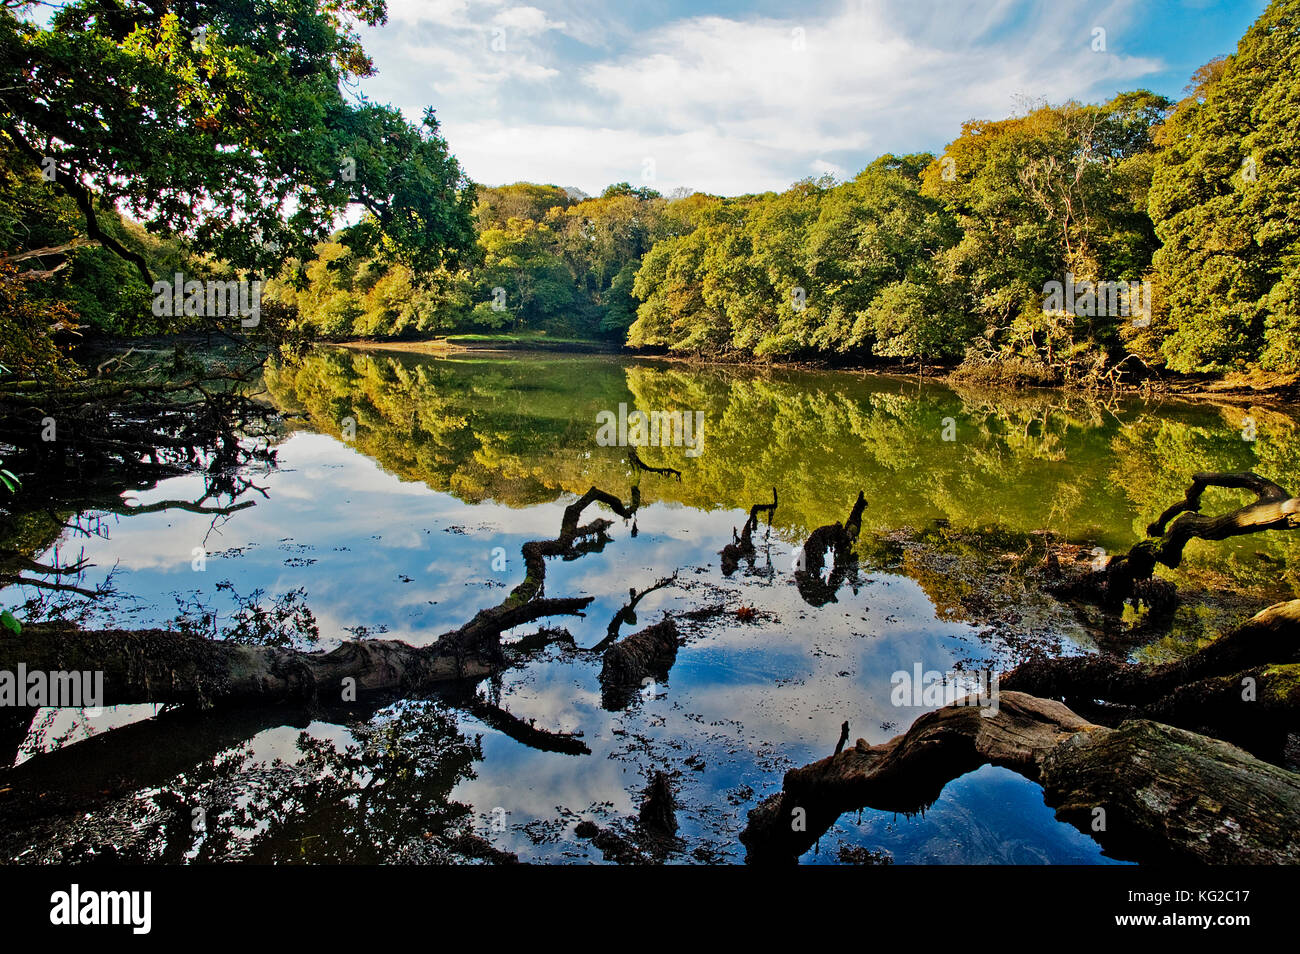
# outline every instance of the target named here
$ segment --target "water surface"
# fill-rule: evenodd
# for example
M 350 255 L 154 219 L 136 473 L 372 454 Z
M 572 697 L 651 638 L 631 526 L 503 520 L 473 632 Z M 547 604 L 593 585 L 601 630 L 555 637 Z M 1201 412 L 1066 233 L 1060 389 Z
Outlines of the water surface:
M 172 832 L 167 851 L 202 859 L 248 854 L 267 860 L 409 860 L 428 830 L 469 818 L 494 846 L 530 861 L 601 860 L 601 853 L 572 831 L 583 819 L 624 828 L 652 771 L 669 770 L 679 789 L 682 848 L 669 861 L 740 861 L 746 811 L 779 788 L 784 770 L 830 754 L 845 720 L 854 738 L 885 742 L 926 710 L 891 704 L 891 675 L 900 670 L 1012 665 L 1023 647 L 981 616 L 958 580 L 899 549 L 900 530 L 978 531 L 985 547 L 1013 550 L 1035 532 L 1111 551 L 1129 546 L 1199 470 L 1254 470 L 1287 484 L 1300 447 L 1294 418 L 1278 409 L 957 390 L 936 384 L 857 374 L 721 369 L 593 356 L 472 355 L 448 358 L 321 348 L 299 364 L 268 369 L 266 396 L 289 417 L 276 468 L 256 476 L 255 506 L 221 518 L 174 510 L 103 519 L 101 536 L 59 541 L 61 558 L 85 550 L 91 585 L 111 571 L 123 599 L 96 612 L 99 623 L 163 626 L 195 600 L 229 613 L 229 591 L 275 595 L 303 588 L 327 648 L 340 640 L 379 634 L 424 645 L 502 599 L 522 577 L 521 544 L 558 535 L 562 507 L 594 484 L 626 501 L 637 484 L 643 505 L 631 522 L 615 518 L 604 548 L 547 565 L 546 595 L 595 597 L 585 616 L 552 619 L 574 637 L 478 688 L 483 697 L 537 728 L 580 733 L 591 754 L 571 755 L 528 748 L 444 697 L 386 707 L 361 726 L 256 724 L 171 787 L 216 805 L 222 836 Z M 871 811 L 843 817 L 804 861 L 837 862 L 845 848 L 887 853 L 897 862 L 1107 862 L 1090 838 L 1055 820 L 1036 785 L 989 766 L 953 782 L 926 813 L 909 818 Z M 687 638 L 669 675 L 617 712 L 602 708 L 595 646 L 629 596 L 676 572 L 676 580 L 644 597 L 623 635 L 673 613 Z M 1233 588 L 1265 600 L 1294 595 L 1297 544 L 1279 535 L 1191 546 L 1180 586 Z M 793 557 L 812 528 L 845 518 L 859 489 L 867 495 L 858 572 L 823 606 L 806 604 L 794 584 Z M 702 453 L 671 446 L 641 449 L 646 464 L 680 469 L 682 478 L 634 471 L 625 449 L 596 443 L 596 414 L 627 407 L 704 412 Z M 90 721 L 52 713 L 28 748 L 49 748 L 154 712 L 133 706 Z M 755 558 L 725 577 L 718 556 L 754 503 L 769 502 L 776 487 L 779 507 L 757 533 Z M 1018 623 L 1066 653 L 1092 650 L 1093 633 L 1059 613 Z M 372 799 L 317 781 L 310 799 L 285 795 L 289 775 L 275 758 L 326 778 L 383 779 Z M 194 475 L 133 496 L 140 503 L 201 497 L 204 481 Z M 1242 499 L 1212 491 L 1206 510 Z

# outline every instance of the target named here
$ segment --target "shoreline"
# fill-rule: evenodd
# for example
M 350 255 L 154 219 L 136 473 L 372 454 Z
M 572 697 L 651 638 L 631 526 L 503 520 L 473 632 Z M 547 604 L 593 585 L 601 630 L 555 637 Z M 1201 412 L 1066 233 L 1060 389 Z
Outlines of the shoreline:
M 711 359 L 703 356 L 661 353 L 612 345 L 594 341 L 588 346 L 569 341 L 452 341 L 443 338 L 418 341 L 368 341 L 356 339 L 336 342 L 320 341 L 314 343 L 362 351 L 375 350 L 421 354 L 446 355 L 475 352 L 484 353 L 606 354 L 636 360 L 649 360 L 707 367 L 728 367 L 764 370 L 835 372 L 907 380 L 934 382 L 947 386 L 1014 392 L 1046 391 L 1079 394 L 1107 394 L 1203 400 L 1218 400 L 1236 403 L 1259 401 L 1287 405 L 1300 405 L 1300 382 L 1287 382 L 1264 387 L 1233 383 L 1228 379 L 1205 381 L 1179 375 L 1154 380 L 1154 386 L 1122 385 L 1112 388 L 1083 389 L 1059 385 L 1027 384 L 1018 386 L 994 381 L 965 380 L 955 376 L 956 369 L 937 366 L 921 372 L 896 366 L 839 365 L 829 361 L 803 360 L 781 361 Z

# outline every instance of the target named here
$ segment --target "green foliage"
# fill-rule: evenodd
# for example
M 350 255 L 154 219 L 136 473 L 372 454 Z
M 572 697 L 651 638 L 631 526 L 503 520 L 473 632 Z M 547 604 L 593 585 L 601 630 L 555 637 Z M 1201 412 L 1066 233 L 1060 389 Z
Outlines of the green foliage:
M 925 192 L 942 200 L 960 230 L 960 239 L 936 257 L 937 271 L 964 287 L 965 308 L 983 325 L 976 330 L 981 343 L 1003 359 L 1040 364 L 1048 373 L 1068 382 L 1085 377 L 1122 350 L 1123 343 L 1133 336 L 1131 316 L 1048 313 L 1044 306 L 1044 286 L 1072 274 L 1079 281 L 1140 281 L 1145 278 L 1156 242 L 1145 212 L 1153 129 L 1170 106 L 1164 98 L 1140 91 L 1122 94 L 1104 105 L 1040 106 L 1022 117 L 998 121 L 974 121 L 964 124 L 962 134 L 925 173 Z
M 642 303 L 628 336 L 629 343 L 692 352 L 736 351 L 766 358 L 820 352 L 913 357 L 950 353 L 963 342 L 964 320 L 951 288 L 933 264 L 935 254 L 957 241 L 953 222 L 938 199 L 922 195 L 920 175 L 933 156 L 882 157 L 852 181 L 838 185 L 829 180 L 804 180 L 785 192 L 698 204 L 690 218 L 695 230 L 659 241 L 645 258 L 633 289 Z M 923 321 L 914 328 L 912 319 L 922 312 Z
M 18 270 L 11 264 L 0 263 L 0 362 L 16 380 L 35 380 L 50 383 L 64 383 L 81 376 L 81 371 L 67 355 L 63 346 L 56 336 L 77 329 L 76 315 L 63 303 L 48 304 L 31 295 L 30 283 L 19 277 Z
M 564 210 L 573 202 L 564 189 L 551 185 L 543 185 L 521 182 L 500 187 L 480 189 L 474 211 L 474 221 L 478 232 L 493 228 L 504 228 L 510 219 L 527 219 L 538 222 L 543 221 L 552 208 Z
M 354 254 L 341 239 L 318 244 L 314 257 L 267 286 L 270 297 L 298 310 L 300 325 L 326 338 L 411 336 L 471 331 L 545 331 L 555 336 L 590 338 L 603 334 L 620 334 L 635 320 L 636 303 L 632 296 L 636 269 L 657 238 L 687 230 L 690 211 L 668 212 L 674 205 L 650 190 L 613 186 L 603 197 L 575 202 L 565 191 L 554 186 L 520 183 L 480 190 L 474 216 L 477 233 L 473 251 L 456 269 L 445 265 L 429 272 Z
M 15 635 L 21 635 L 21 624 L 9 609 L 0 612 L 0 628 L 7 629 Z
M 67 306 L 61 318 L 120 335 L 172 330 L 151 317 L 138 272 L 279 270 L 266 290 L 299 336 L 395 338 L 471 332 L 614 338 L 634 346 L 713 356 L 963 361 L 966 372 L 989 379 L 1096 385 L 1133 356 L 1180 371 L 1300 373 L 1300 2 L 1274 0 L 1231 55 L 1205 65 L 1178 106 L 1146 90 L 1123 92 L 1103 104 L 1041 104 L 1011 118 L 969 121 L 941 155 L 883 155 L 850 181 L 804 180 L 781 192 L 722 199 L 700 194 L 672 198 L 621 181 L 593 198 L 553 185 L 524 182 L 482 189 L 465 179 L 430 110 L 415 125 L 393 109 L 344 97 L 339 84 L 372 71 L 357 32 L 385 18 L 378 0 L 238 0 L 216 9 L 129 4 L 121 16 L 90 0 L 72 0 L 42 28 L 0 4 L 0 53 L 20 87 L 0 96 L 0 250 L 60 247 L 91 235 L 102 247 L 84 246 L 32 261 L 49 275 L 25 290 L 10 287 L 8 327 L 28 329 L 0 347 L 19 373 L 57 355 L 53 340 L 21 316 L 42 303 Z M 1076 281 L 1149 283 L 1153 320 L 1044 307 L 1046 285 Z M 38 171 L 47 156 L 58 172 L 51 184 Z M 363 212 L 332 234 L 340 212 Z
M 219 4 L 103 4 L 89 0 L 74 0 L 55 9 L 47 27 L 16 16 L 11 3 L 0 9 L 0 53 L 7 82 L 0 131 L 34 169 L 52 161 L 56 187 L 77 206 L 88 234 L 129 259 L 133 252 L 96 224 L 95 207 L 124 209 L 154 234 L 184 237 L 205 253 L 238 269 L 271 270 L 288 256 L 306 257 L 343 211 L 356 206 L 370 213 L 339 237 L 356 254 L 406 262 L 421 271 L 433 268 L 471 244 L 474 191 L 447 149 L 430 109 L 420 125 L 409 124 L 396 109 L 344 98 L 343 83 L 374 72 L 358 41 L 357 28 L 383 23 L 386 8 L 377 0 L 240 0 Z
M 0 136 L 0 250 L 64 249 L 23 260 L 21 268 L 46 275 L 39 279 L 25 277 L 26 296 L 52 307 L 62 305 L 86 328 L 117 335 L 150 334 L 179 329 L 182 323 L 171 318 L 163 322 L 151 315 L 152 293 L 133 264 L 103 247 L 85 241 L 83 219 L 74 202 L 42 177 L 41 173 Z M 153 274 L 170 276 L 177 271 L 203 275 L 211 271 L 211 265 L 197 260 L 180 242 L 149 235 L 139 224 L 123 218 L 115 210 L 96 204 L 98 226 L 145 260 Z
M 1198 75 L 1191 95 L 1180 103 L 1161 134 L 1149 201 L 1150 213 L 1162 245 L 1154 260 L 1165 295 L 1162 350 L 1171 368 L 1182 371 L 1224 372 L 1256 364 L 1273 371 L 1300 373 L 1300 1 L 1274 0 L 1242 39 L 1235 55 L 1209 64 Z

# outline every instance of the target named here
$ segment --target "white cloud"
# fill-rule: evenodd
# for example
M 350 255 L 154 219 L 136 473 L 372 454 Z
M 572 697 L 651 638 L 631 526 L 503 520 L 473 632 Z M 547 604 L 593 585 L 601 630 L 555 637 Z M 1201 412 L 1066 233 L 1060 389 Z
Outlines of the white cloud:
M 623 179 L 641 185 L 643 159 L 655 159 L 655 187 L 665 192 L 682 185 L 728 194 L 781 188 L 810 173 L 850 176 L 882 152 L 939 151 L 971 118 L 1002 118 L 1026 98 L 1090 100 L 1136 84 L 1164 67 L 1157 60 L 1125 52 L 1134 27 L 1135 0 L 1116 0 L 1107 7 L 1077 8 L 1069 4 L 1026 4 L 1018 0 L 953 2 L 937 17 L 932 7 L 905 0 L 865 0 L 829 13 L 769 17 L 699 16 L 671 20 L 643 32 L 616 28 L 569 4 L 563 11 L 472 0 L 398 1 L 394 19 L 414 29 L 379 31 L 367 39 L 382 74 L 367 87 L 377 98 L 395 101 L 414 117 L 432 100 L 452 147 L 474 179 L 490 184 L 527 179 L 580 187 L 591 194 Z M 1092 28 L 1107 29 L 1107 52 L 1092 52 Z M 506 29 L 505 51 L 491 49 L 492 28 Z M 572 38 L 606 44 L 575 52 Z
M 533 35 L 554 29 L 559 30 L 565 27 L 564 23 L 549 20 L 544 11 L 532 6 L 509 7 L 493 16 L 492 24 L 527 35 Z
M 714 129 L 647 135 L 633 129 L 597 128 L 576 125 L 512 124 L 488 118 L 465 123 L 448 121 L 443 128 L 469 175 L 480 182 L 495 184 L 524 180 L 579 186 L 589 193 L 599 193 L 604 184 L 620 181 L 649 186 L 665 193 L 680 185 L 713 192 L 734 192 L 739 182 L 746 188 L 783 189 L 791 178 L 779 169 L 784 156 L 772 143 L 725 136 Z M 654 179 L 644 179 L 645 159 L 654 159 Z

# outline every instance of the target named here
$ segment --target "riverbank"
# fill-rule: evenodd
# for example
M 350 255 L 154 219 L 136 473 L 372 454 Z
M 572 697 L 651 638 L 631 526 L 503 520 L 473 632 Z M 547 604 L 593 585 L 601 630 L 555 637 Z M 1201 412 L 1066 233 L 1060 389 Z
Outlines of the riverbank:
M 1300 380 L 1297 376 L 1237 373 L 1216 379 L 1203 376 L 1166 373 L 1131 382 L 1117 381 L 1104 387 L 1084 388 L 1065 385 L 1016 382 L 1010 377 L 964 372 L 959 365 L 911 366 L 896 362 L 868 364 L 822 359 L 778 360 L 673 353 L 660 349 L 630 348 L 612 343 L 579 339 L 549 338 L 534 334 L 498 336 L 488 335 L 460 335 L 417 341 L 353 340 L 327 343 L 352 349 L 438 355 L 471 352 L 526 352 L 621 355 L 625 357 L 707 367 L 711 366 L 808 371 L 830 371 L 906 379 L 935 381 L 948 385 L 1018 391 L 1098 392 L 1145 395 L 1164 395 L 1188 398 L 1210 398 L 1232 402 L 1262 400 L 1271 403 L 1300 403 Z
M 617 354 L 623 352 L 620 346 L 598 341 L 578 339 L 554 338 L 528 334 L 506 336 L 460 335 L 417 341 L 373 341 L 358 339 L 334 343 L 338 346 L 362 350 L 376 350 L 423 354 L 448 354 L 468 352 L 508 352 L 529 351 L 553 353 L 592 354 Z

